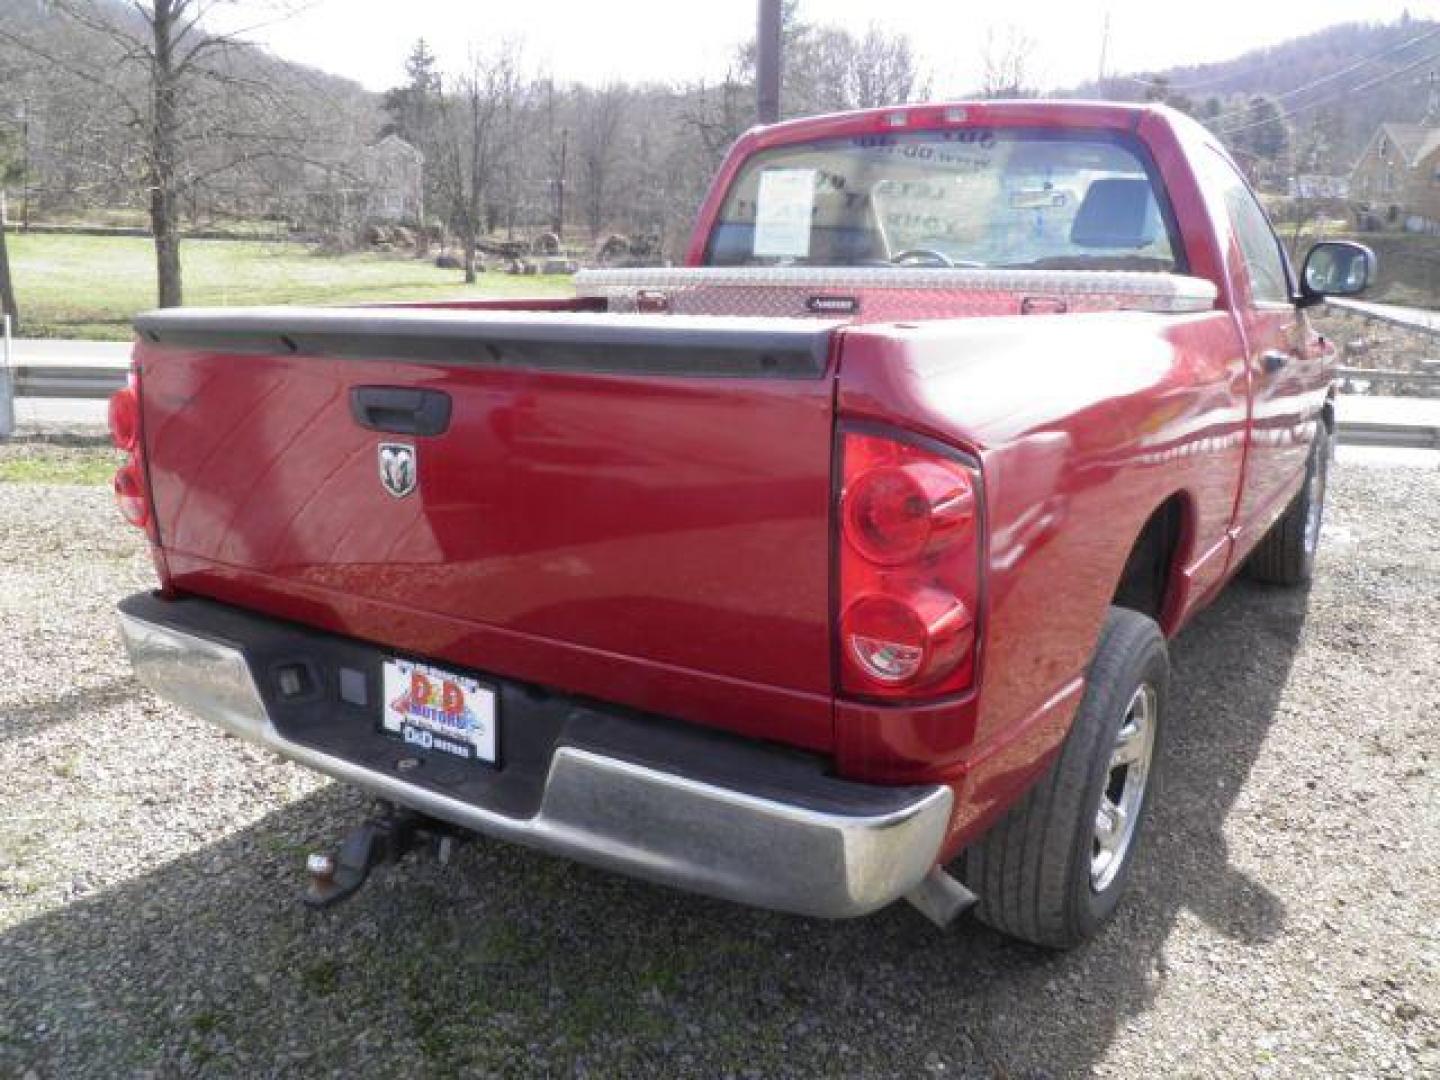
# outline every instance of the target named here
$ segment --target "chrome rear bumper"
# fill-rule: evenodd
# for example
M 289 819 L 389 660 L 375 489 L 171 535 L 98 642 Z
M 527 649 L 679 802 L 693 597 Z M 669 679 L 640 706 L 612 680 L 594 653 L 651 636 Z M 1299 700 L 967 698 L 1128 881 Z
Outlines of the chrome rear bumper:
M 138 678 L 155 693 L 245 739 L 377 796 L 467 829 L 512 841 L 647 880 L 767 908 L 820 917 L 849 917 L 871 912 L 916 889 L 934 865 L 951 815 L 952 791 L 942 786 L 923 788 L 906 805 L 877 814 L 831 812 L 779 798 L 703 781 L 576 746 L 558 745 L 551 759 L 538 812 L 522 818 L 505 815 L 301 744 L 285 736 L 273 723 L 242 649 L 235 644 L 121 612 L 122 631 Z

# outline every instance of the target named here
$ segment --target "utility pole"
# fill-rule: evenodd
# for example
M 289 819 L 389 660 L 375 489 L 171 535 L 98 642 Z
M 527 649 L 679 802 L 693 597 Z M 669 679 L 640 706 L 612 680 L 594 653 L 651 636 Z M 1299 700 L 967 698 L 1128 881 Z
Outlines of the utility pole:
M 1108 10 L 1104 14 L 1102 29 L 1102 34 L 1099 63 L 1097 86 L 1101 95 L 1105 96 L 1104 81 L 1106 77 L 1107 57 L 1110 34 L 1110 14 Z
M 758 9 L 756 61 L 757 119 L 760 124 L 776 123 L 780 116 L 781 52 L 781 0 L 759 0 Z
M 555 182 L 556 198 L 554 222 L 554 233 L 561 239 L 563 249 L 563 238 L 567 159 L 568 141 L 568 127 L 561 131 L 561 138 L 558 173 Z
M 1434 123 L 1440 119 L 1440 73 L 1432 69 L 1424 78 L 1417 81 L 1422 85 L 1426 86 L 1428 90 L 1426 110 L 1424 120 L 1428 123 Z
M 27 102 L 22 102 L 21 109 L 22 145 L 22 232 L 28 232 L 30 227 L 30 176 L 31 168 L 30 145 L 30 116 Z

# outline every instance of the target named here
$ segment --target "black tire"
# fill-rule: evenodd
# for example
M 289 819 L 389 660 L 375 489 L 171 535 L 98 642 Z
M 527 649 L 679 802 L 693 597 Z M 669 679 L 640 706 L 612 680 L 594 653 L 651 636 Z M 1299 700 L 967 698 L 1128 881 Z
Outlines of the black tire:
M 1313 577 L 1331 456 L 1331 436 L 1322 422 L 1312 445 L 1302 486 L 1283 515 L 1277 520 L 1257 546 L 1246 564 L 1246 574 L 1255 580 L 1271 584 L 1294 587 L 1309 583 Z M 1314 530 L 1307 527 L 1314 511 Z
M 1090 666 L 1085 694 L 1060 753 L 1040 781 L 983 838 L 965 852 L 962 877 L 978 899 L 975 912 L 982 921 L 1008 935 L 1044 946 L 1068 949 L 1091 935 L 1111 916 L 1124 892 L 1152 798 L 1163 742 L 1169 663 L 1165 641 L 1155 621 L 1129 609 L 1111 607 Z M 1097 817 L 1102 796 L 1116 780 L 1110 764 L 1121 728 L 1129 721 L 1131 704 L 1147 685 L 1153 692 L 1153 739 L 1127 843 L 1101 887 L 1095 887 L 1092 870 L 1097 851 Z

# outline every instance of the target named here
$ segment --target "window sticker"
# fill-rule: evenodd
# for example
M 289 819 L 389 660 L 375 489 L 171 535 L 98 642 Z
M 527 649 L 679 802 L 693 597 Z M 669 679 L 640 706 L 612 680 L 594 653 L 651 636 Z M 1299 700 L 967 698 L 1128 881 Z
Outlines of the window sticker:
M 763 172 L 759 180 L 755 227 L 753 237 L 753 254 L 757 256 L 805 257 L 809 255 L 811 226 L 815 203 L 816 169 L 774 169 Z

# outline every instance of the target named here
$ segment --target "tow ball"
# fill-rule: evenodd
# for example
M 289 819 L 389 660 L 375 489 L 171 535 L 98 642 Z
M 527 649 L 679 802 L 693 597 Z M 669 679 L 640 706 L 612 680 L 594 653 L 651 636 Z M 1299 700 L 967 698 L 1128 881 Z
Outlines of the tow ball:
M 412 849 L 427 848 L 434 852 L 441 863 L 447 863 L 456 843 L 464 838 L 463 834 L 445 823 L 381 801 L 374 814 L 348 834 L 335 852 L 312 852 L 306 860 L 308 883 L 302 897 L 304 904 L 315 909 L 329 908 L 350 897 L 362 887 L 373 868 L 383 864 L 394 864 Z

